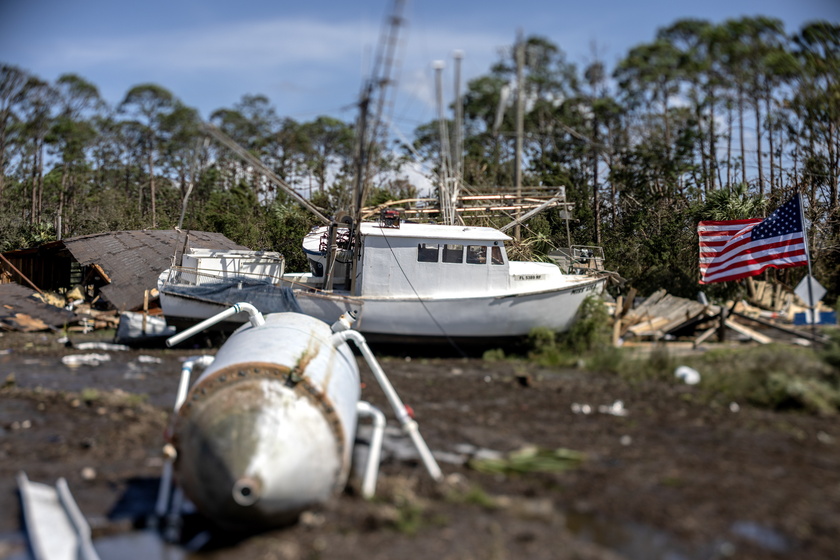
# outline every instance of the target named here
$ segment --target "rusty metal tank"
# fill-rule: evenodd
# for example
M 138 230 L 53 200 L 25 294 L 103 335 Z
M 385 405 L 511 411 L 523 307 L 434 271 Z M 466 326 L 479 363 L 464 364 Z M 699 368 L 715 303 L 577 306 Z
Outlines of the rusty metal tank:
M 180 485 L 199 511 L 228 529 L 252 530 L 293 522 L 303 510 L 324 502 L 344 487 L 349 471 L 356 426 L 356 406 L 360 396 L 359 370 L 348 344 L 333 345 L 330 326 L 312 317 L 291 313 L 268 314 L 261 326 L 246 325 L 237 330 L 219 350 L 214 360 L 192 387 L 176 418 L 173 441 L 177 450 L 176 471 Z

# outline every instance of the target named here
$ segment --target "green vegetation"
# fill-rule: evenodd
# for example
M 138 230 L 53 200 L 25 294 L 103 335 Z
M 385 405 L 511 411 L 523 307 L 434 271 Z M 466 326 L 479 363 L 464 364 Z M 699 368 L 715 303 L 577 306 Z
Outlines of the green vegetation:
M 530 446 L 514 451 L 501 458 L 473 458 L 468 462 L 468 466 L 480 472 L 502 474 L 520 474 L 534 472 L 562 472 L 576 467 L 586 458 L 582 453 L 564 448 L 552 449 L 545 449 L 533 446 Z
M 727 404 L 734 402 L 777 410 L 800 410 L 820 414 L 836 414 L 840 409 L 840 370 L 830 365 L 812 349 L 778 344 L 751 347 L 719 349 L 693 355 L 676 357 L 670 355 L 665 345 L 655 348 L 648 356 L 640 357 L 621 350 L 622 357 L 611 371 L 635 383 L 653 380 L 682 383 L 673 375 L 678 364 L 691 367 L 700 373 L 701 379 L 697 387 L 696 400 L 711 403 Z
M 782 344 L 726 348 L 676 357 L 670 353 L 667 344 L 653 344 L 649 352 L 642 353 L 632 348 L 612 348 L 609 343 L 609 334 L 612 321 L 599 299 L 591 298 L 582 306 L 579 322 L 570 332 L 562 336 L 543 329 L 535 330 L 530 337 L 530 348 L 526 354 L 505 356 L 501 349 L 485 352 L 485 358 L 505 359 L 523 364 L 530 363 L 545 367 L 574 367 L 591 371 L 618 375 L 635 385 L 651 381 L 681 383 L 675 376 L 676 367 L 683 365 L 693 368 L 701 374 L 693 400 L 724 405 L 734 402 L 777 410 L 801 410 L 812 413 L 827 415 L 840 412 L 840 334 L 834 333 L 830 344 L 819 350 Z
M 592 367 L 597 363 L 600 369 L 611 362 L 616 355 L 611 346 L 611 321 L 606 307 L 600 298 L 591 296 L 586 298 L 579 309 L 575 322 L 569 331 L 559 335 L 546 328 L 537 328 L 532 330 L 528 339 L 528 356 L 532 361 L 545 366 L 576 366 L 584 359 L 589 360 Z M 498 357 L 499 349 L 485 354 L 484 359 Z
M 97 401 L 100 397 L 100 393 L 97 389 L 91 388 L 83 388 L 78 397 L 87 404 L 89 405 Z

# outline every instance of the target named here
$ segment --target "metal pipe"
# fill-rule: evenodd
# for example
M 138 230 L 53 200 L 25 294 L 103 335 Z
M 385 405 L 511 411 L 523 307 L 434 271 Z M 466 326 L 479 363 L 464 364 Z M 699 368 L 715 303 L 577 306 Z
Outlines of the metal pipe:
M 182 368 L 178 391 L 173 411 L 177 413 L 186 398 L 188 392 L 191 375 L 193 368 L 197 365 L 204 368 L 208 367 L 213 361 L 215 357 L 211 355 L 201 355 L 203 356 L 191 357 L 184 361 Z
M 166 346 L 171 347 L 220 322 L 231 316 L 244 311 L 249 314 L 249 320 L 252 326 L 257 327 L 262 325 L 266 322 L 261 312 L 251 304 L 246 302 L 240 302 L 227 309 L 170 338 L 166 340 Z
M 410 437 L 421 458 L 424 465 L 432 478 L 437 481 L 442 480 L 442 473 L 430 450 L 420 434 L 417 424 L 408 413 L 406 407 L 397 394 L 366 342 L 365 338 L 358 332 L 354 330 L 343 330 L 332 335 L 333 344 L 337 346 L 349 340 L 353 342 L 362 354 L 386 396 L 404 430 Z M 337 322 L 334 328 L 341 328 Z
M 167 512 L 171 493 L 174 456 L 167 454 L 162 470 L 155 508 L 155 517 L 154 522 L 164 517 Z M 173 412 L 177 414 L 187 396 L 192 370 L 197 365 L 205 368 L 213 362 L 215 356 L 207 355 L 192 357 L 183 362 L 180 381 Z
M 58 500 L 62 506 L 78 538 L 78 557 L 82 560 L 99 560 L 99 556 L 93 546 L 91 539 L 91 531 L 90 527 L 71 494 L 66 480 L 63 477 L 58 479 L 56 486 Z
M 370 443 L 370 450 L 368 454 L 361 490 L 364 498 L 369 499 L 374 496 L 378 475 L 381 451 L 386 423 L 385 415 L 376 407 L 365 401 L 359 401 L 357 404 L 357 412 L 360 417 L 369 417 L 373 419 L 373 431 Z

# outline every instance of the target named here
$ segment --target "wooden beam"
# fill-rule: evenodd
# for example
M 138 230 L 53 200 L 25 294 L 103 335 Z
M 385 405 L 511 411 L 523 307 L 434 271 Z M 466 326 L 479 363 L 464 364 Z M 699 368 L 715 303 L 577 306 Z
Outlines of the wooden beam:
M 745 326 L 735 322 L 731 319 L 726 319 L 724 322 L 725 326 L 761 344 L 767 344 L 773 341 L 771 338 L 759 333 L 756 331 Z
M 27 283 L 34 289 L 39 293 L 43 295 L 43 291 L 39 288 L 26 276 L 13 265 L 4 255 L 0 254 L 0 258 L 4 262 L 17 274 Z
M 110 278 L 101 267 L 100 265 L 94 263 L 90 265 L 96 272 L 98 274 L 108 283 L 112 283 Z

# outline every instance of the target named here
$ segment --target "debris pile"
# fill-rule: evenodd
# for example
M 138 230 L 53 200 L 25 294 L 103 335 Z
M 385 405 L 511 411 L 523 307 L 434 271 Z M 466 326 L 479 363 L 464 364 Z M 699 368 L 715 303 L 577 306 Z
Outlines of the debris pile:
M 81 319 L 72 311 L 55 305 L 35 296 L 42 295 L 23 286 L 13 283 L 0 284 L 0 329 L 13 330 L 24 332 L 34 332 L 59 328 L 72 323 L 76 323 Z
M 702 295 L 697 301 L 670 295 L 662 288 L 633 308 L 633 293 L 625 300 L 618 297 L 614 313 L 614 344 L 619 345 L 629 340 L 646 341 L 691 341 L 695 347 L 709 340 L 745 340 L 763 344 L 774 342 L 786 342 L 805 345 L 826 342 L 828 338 L 812 329 L 798 328 L 793 319 L 809 309 L 796 295 L 762 281 L 751 281 L 748 299 L 719 305 L 708 303 Z M 826 316 L 825 307 L 820 303 L 815 309 Z

